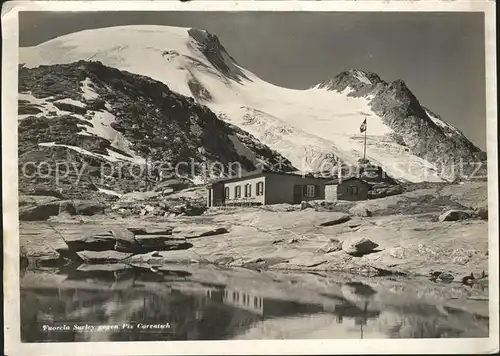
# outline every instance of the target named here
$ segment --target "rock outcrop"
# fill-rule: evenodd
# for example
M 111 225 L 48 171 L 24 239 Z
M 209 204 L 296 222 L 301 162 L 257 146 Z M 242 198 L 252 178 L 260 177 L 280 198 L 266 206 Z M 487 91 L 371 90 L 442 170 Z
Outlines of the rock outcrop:
M 372 212 L 365 207 L 363 206 L 355 206 L 349 210 L 349 212 L 352 216 L 363 217 L 370 217 L 372 216 Z
M 21 196 L 19 204 L 19 216 L 20 220 L 27 221 L 46 220 L 52 216 L 56 216 L 62 213 L 67 213 L 71 215 L 80 215 L 89 216 L 104 213 L 106 206 L 100 202 L 88 200 L 59 200 L 55 197 L 33 196 Z
M 359 257 L 370 253 L 374 251 L 379 245 L 369 239 L 365 238 L 355 239 L 350 241 L 348 240 L 344 241 L 342 245 L 342 249 L 347 253 L 352 256 Z
M 438 220 L 442 222 L 445 221 L 452 221 L 465 220 L 471 217 L 471 213 L 467 211 L 455 210 L 448 210 L 441 214 L 438 218 Z

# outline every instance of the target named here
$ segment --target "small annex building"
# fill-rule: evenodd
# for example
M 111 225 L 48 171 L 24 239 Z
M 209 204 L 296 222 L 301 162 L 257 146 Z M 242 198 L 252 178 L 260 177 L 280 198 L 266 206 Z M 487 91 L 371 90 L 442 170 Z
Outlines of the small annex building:
M 304 174 L 264 171 L 254 171 L 242 175 L 238 177 L 220 179 L 209 184 L 207 188 L 207 206 L 256 205 L 266 205 L 283 203 L 294 204 L 299 204 L 303 201 L 314 200 L 325 200 L 325 185 L 331 178 L 322 178 Z
M 325 201 L 349 200 L 347 201 L 368 200 L 368 193 L 371 187 L 369 183 L 362 179 L 357 177 L 350 177 L 350 178 L 338 180 L 338 179 L 329 181 L 325 185 Z

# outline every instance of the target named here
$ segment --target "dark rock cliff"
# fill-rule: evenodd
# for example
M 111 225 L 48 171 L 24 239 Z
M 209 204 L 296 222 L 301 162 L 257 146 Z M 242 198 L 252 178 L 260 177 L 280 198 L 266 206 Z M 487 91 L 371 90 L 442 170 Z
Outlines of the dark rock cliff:
M 56 107 L 59 111 L 48 111 L 40 104 L 23 100 L 19 102 L 19 114 L 37 115 L 22 118 L 19 122 L 19 148 L 20 190 L 30 192 L 40 185 L 54 189 L 54 174 L 38 175 L 35 168 L 42 162 L 49 162 L 48 170 L 53 172 L 58 163 L 70 163 L 71 173 L 58 184 L 70 194 L 80 196 L 93 187 L 96 180 L 101 180 L 103 163 L 112 173 L 113 177 L 106 178 L 106 186 L 123 192 L 137 189 L 144 184 L 146 178 L 136 172 L 144 168 L 139 165 L 120 160 L 120 171 L 108 167 L 119 165 L 108 158 L 115 154 L 133 159 L 131 152 L 137 157 L 147 158 L 157 166 L 170 168 L 175 167 L 188 178 L 204 174 L 203 169 L 208 167 L 217 174 L 227 174 L 232 167 L 242 167 L 243 171 L 253 171 L 259 163 L 271 167 L 280 162 L 283 170 L 293 170 L 289 161 L 257 140 L 249 134 L 219 119 L 208 107 L 198 104 L 193 99 L 173 92 L 164 84 L 144 76 L 137 75 L 105 66 L 98 62 L 80 61 L 72 64 L 45 66 L 29 69 L 21 67 L 19 74 L 19 93 L 27 93 Z M 115 117 L 110 126 L 119 133 L 122 140 L 129 141 L 129 152 L 108 139 L 85 131 L 96 124 L 96 113 L 107 113 Z M 82 84 L 85 80 L 89 81 L 95 94 L 93 99 L 85 99 Z M 76 171 L 85 168 L 84 173 L 76 183 Z M 72 104 L 69 99 L 81 102 L 83 106 Z M 54 142 L 56 146 L 39 146 Z M 32 162 L 26 174 L 26 165 Z M 59 145 L 72 146 L 72 150 Z M 86 150 L 81 153 L 78 148 Z M 56 102 L 63 99 L 67 102 Z

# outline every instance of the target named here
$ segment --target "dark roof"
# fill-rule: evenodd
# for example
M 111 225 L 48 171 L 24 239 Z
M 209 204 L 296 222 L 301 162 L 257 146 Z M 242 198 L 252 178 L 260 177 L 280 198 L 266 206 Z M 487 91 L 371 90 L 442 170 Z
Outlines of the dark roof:
M 280 172 L 265 170 L 255 170 L 257 171 L 246 172 L 238 176 L 234 177 L 227 177 L 214 180 L 208 183 L 211 185 L 219 183 L 231 182 L 241 180 L 248 178 L 262 176 L 268 174 L 273 174 L 287 176 L 296 176 L 308 178 L 313 178 L 321 180 L 328 180 L 331 178 L 316 177 L 311 174 L 306 174 L 294 172 Z
M 354 176 L 350 176 L 352 177 L 346 177 L 344 178 L 331 180 L 325 183 L 325 185 L 337 185 L 350 180 L 357 180 L 362 182 L 367 185 L 370 185 L 367 181 L 361 178 Z

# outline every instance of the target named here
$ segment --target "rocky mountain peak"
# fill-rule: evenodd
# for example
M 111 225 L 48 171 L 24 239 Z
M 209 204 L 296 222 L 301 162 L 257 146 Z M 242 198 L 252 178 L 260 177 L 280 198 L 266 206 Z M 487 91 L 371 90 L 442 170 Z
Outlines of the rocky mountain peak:
M 353 89 L 370 88 L 380 83 L 384 83 L 381 79 L 376 73 L 370 72 L 365 71 L 357 69 L 352 69 L 345 71 L 341 72 L 331 79 L 322 82 L 315 86 L 315 88 L 324 89 L 342 92 L 348 87 Z
M 233 57 L 231 57 L 216 35 L 212 34 L 208 31 L 194 28 L 190 28 L 188 32 L 189 37 L 195 41 L 197 48 L 217 70 L 227 78 L 240 82 L 244 79 L 249 80 L 236 61 Z

